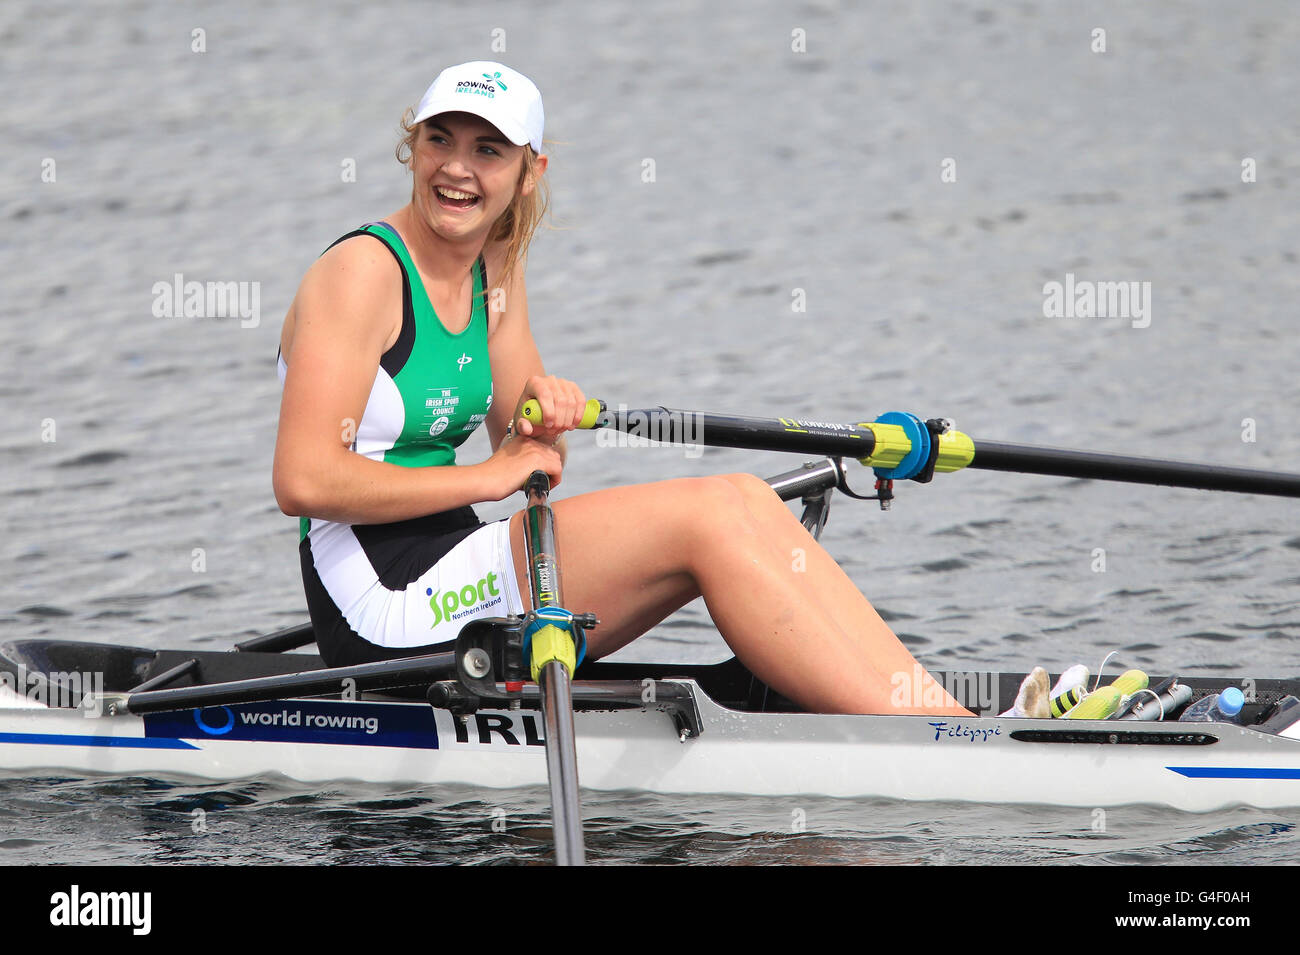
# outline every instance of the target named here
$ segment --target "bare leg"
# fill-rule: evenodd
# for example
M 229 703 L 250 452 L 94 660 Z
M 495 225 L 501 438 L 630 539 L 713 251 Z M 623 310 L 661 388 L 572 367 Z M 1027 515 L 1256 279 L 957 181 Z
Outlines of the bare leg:
M 912 691 L 898 706 L 896 672 L 911 680 L 916 662 L 843 572 L 763 483 L 744 474 L 720 478 L 687 479 L 611 489 L 554 502 L 566 602 L 574 610 L 595 612 L 603 623 L 588 636 L 593 656 L 613 652 L 701 593 L 725 641 L 760 679 L 810 710 L 824 712 L 969 714 L 936 685 L 930 698 L 943 700 L 940 706 L 918 706 Z M 528 593 L 521 514 L 514 515 L 511 530 L 521 593 Z M 806 550 L 806 570 L 799 569 L 795 547 Z
M 764 531 L 778 549 L 783 550 L 790 567 L 799 569 L 801 580 L 814 600 L 828 612 L 844 632 L 859 635 L 874 666 L 889 677 L 895 688 L 904 688 L 906 697 L 917 701 L 942 699 L 963 714 L 967 713 L 918 663 L 835 560 L 812 536 L 766 482 L 752 475 L 743 473 L 721 476 L 740 490 L 750 511 L 763 523 Z M 921 680 L 918 685 L 913 676 L 919 672 Z

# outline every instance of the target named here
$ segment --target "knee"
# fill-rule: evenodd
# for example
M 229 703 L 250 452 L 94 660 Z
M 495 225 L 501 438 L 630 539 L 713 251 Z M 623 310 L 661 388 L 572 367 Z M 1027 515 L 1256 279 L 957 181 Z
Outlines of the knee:
M 719 479 L 725 481 L 737 491 L 750 513 L 761 523 L 779 526 L 794 516 L 786 504 L 767 482 L 751 474 L 745 473 L 721 475 Z
M 761 512 L 751 506 L 751 499 L 757 491 L 746 487 L 745 475 L 726 475 L 711 477 L 687 479 L 691 485 L 692 511 L 697 527 L 705 531 L 705 540 L 715 543 L 729 535 L 759 530 Z
M 779 497 L 770 485 L 765 481 L 752 474 L 743 472 L 718 476 L 719 479 L 735 487 L 747 504 L 755 504 L 761 507 L 772 503 L 779 502 Z

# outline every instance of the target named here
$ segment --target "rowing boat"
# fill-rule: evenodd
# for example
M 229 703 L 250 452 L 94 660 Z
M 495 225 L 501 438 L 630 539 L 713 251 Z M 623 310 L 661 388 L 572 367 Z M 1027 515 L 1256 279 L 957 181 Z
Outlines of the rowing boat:
M 936 673 L 937 678 L 980 716 L 967 719 L 903 716 L 824 715 L 804 712 L 760 683 L 735 659 L 709 666 L 595 662 L 582 665 L 572 688 L 577 750 L 584 789 L 789 796 L 801 795 L 1104 807 L 1144 802 L 1199 812 L 1237 804 L 1267 807 L 1300 806 L 1300 738 L 1257 726 L 1202 723 L 1014 719 L 994 717 L 1013 701 L 1022 673 Z M 422 701 L 381 693 L 276 699 L 95 716 L 96 705 L 180 667 L 186 671 L 163 691 L 180 693 L 282 680 L 286 674 L 328 675 L 315 654 L 154 650 L 62 641 L 26 640 L 0 644 L 0 671 L 35 686 L 34 675 L 102 674 L 104 696 L 73 706 L 0 709 L 0 769 L 237 779 L 275 772 L 308 783 L 352 778 L 377 783 L 518 787 L 547 783 L 543 727 L 536 694 L 526 694 L 518 708 L 482 709 L 460 716 Z M 1242 711 L 1247 720 L 1266 719 L 1279 698 L 1300 694 L 1300 680 L 1252 680 L 1256 700 Z M 443 660 L 410 666 L 398 682 L 420 683 Z M 1186 679 L 1198 697 L 1222 689 L 1223 681 Z M 291 632 L 307 638 L 309 625 Z
M 732 660 L 712 665 L 585 662 L 570 686 L 575 752 L 585 789 L 792 796 L 803 795 L 1105 807 L 1145 803 L 1201 811 L 1242 804 L 1264 807 L 1300 806 L 1300 726 L 1287 726 L 1286 697 L 1300 697 L 1300 679 L 1246 680 L 1251 695 L 1236 724 L 1162 721 L 1016 719 L 996 716 L 1011 705 L 1024 674 L 936 672 L 938 680 L 976 716 L 967 718 L 902 715 L 830 715 L 802 711 Z M 521 619 L 471 622 L 446 653 L 332 670 L 303 648 L 314 641 L 309 624 L 261 637 L 223 653 L 135 648 L 39 639 L 0 644 L 0 705 L 0 769 L 239 778 L 275 772 L 307 783 L 333 780 L 510 787 L 548 783 L 543 692 L 526 678 Z M 895 415 L 862 425 L 701 415 L 664 409 L 610 413 L 597 401 L 583 424 L 666 441 L 829 454 L 768 481 L 784 500 L 803 500 L 803 525 L 819 536 L 835 489 L 862 499 L 846 485 L 842 457 L 851 455 L 876 470 L 876 501 L 888 508 L 896 479 L 928 483 L 936 475 L 970 467 L 1300 497 L 1300 475 L 972 441 L 944 420 Z M 1183 679 L 1196 700 L 1224 689 L 1223 680 Z

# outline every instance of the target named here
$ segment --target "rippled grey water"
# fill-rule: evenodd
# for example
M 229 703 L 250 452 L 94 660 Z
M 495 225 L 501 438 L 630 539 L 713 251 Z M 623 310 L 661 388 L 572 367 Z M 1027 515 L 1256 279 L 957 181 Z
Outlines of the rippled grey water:
M 542 790 L 404 789 L 349 784 L 305 787 L 279 779 L 256 779 L 234 786 L 130 777 L 90 781 L 49 775 L 35 779 L 0 779 L 1 817 L 16 829 L 0 841 L 0 862 L 316 864 L 378 865 L 413 864 L 550 865 L 553 860 L 548 797 Z M 1141 805 L 1106 811 L 1104 832 L 1095 831 L 1093 815 L 1086 809 L 999 807 L 806 797 L 774 799 L 734 796 L 680 798 L 645 793 L 586 793 L 582 804 L 588 857 L 592 863 L 769 865 L 1052 864 L 1128 865 L 1138 863 L 1204 865 L 1291 864 L 1300 850 L 1295 814 L 1241 808 L 1209 814 L 1176 814 Z M 16 822 L 34 816 L 41 820 L 34 829 Z
M 950 416 L 974 436 L 1298 470 L 1295 304 L 1300 287 L 1298 23 L 1286 3 L 835 3 L 487 4 L 443 17 L 424 4 L 303 5 L 11 3 L 0 8 L 5 133 L 0 158 L 1 352 L 0 483 L 0 633 L 212 649 L 304 618 L 292 521 L 276 511 L 268 479 L 279 393 L 273 363 L 281 318 L 307 265 L 335 236 L 402 205 L 408 182 L 391 157 L 397 120 L 443 64 L 494 55 L 533 75 L 546 97 L 557 227 L 536 242 L 529 269 L 532 322 L 549 367 L 610 401 L 852 421 L 895 408 Z M 925 662 L 958 667 L 1058 667 L 1120 649 L 1119 665 L 1198 674 L 1294 676 L 1300 623 L 1300 531 L 1287 501 L 973 472 L 903 489 L 892 513 L 840 499 L 824 541 Z M 5 779 L 0 859 L 31 861 L 58 847 L 85 861 L 516 861 L 543 857 L 544 806 L 533 793 L 516 797 L 521 826 L 504 842 L 480 826 L 483 794 L 296 789 L 276 781 L 213 789 L 141 780 Z M 1195 818 L 1136 809 L 1100 840 L 1069 813 L 826 802 L 811 809 L 808 833 L 790 834 L 788 808 L 732 797 L 701 801 L 592 795 L 593 854 L 602 860 L 695 862 L 1278 861 L 1294 854 L 1293 815 L 1239 810 Z M 773 474 L 791 463 L 778 455 L 713 450 L 697 461 L 670 449 L 604 449 L 575 440 L 564 490 L 570 494 L 632 480 L 740 469 Z M 1043 317 L 1043 285 L 1069 273 L 1085 280 L 1151 282 L 1151 322 Z M 154 317 L 154 283 L 186 279 L 260 283 L 259 321 Z M 641 659 L 715 659 L 724 652 L 697 605 L 626 652 Z M 210 834 L 189 836 L 189 813 L 208 807 Z M 1106 30 L 1106 53 L 1091 51 L 1094 29 Z

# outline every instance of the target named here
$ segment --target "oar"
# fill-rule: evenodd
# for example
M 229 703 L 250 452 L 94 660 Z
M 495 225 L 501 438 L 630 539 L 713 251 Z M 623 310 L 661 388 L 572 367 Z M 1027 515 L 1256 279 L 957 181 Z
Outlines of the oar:
M 715 414 L 664 408 L 609 411 L 603 402 L 591 398 L 580 428 L 609 428 L 636 438 L 695 446 L 702 445 L 852 457 L 875 470 L 880 478 L 929 480 L 931 475 L 967 468 L 1293 497 L 1300 497 L 1300 474 L 979 440 L 947 427 L 939 418 L 926 421 L 906 413 L 890 412 L 871 422 L 848 424 L 792 418 L 762 418 Z M 535 423 L 541 423 L 541 408 L 534 399 L 525 405 L 522 416 Z
M 545 737 L 545 748 L 551 799 L 557 865 L 585 865 L 585 852 L 580 814 L 575 735 L 570 681 L 577 664 L 574 615 L 564 608 L 552 513 L 548 503 L 549 480 L 544 471 L 534 471 L 524 488 L 528 502 L 524 520 L 532 611 L 525 619 L 525 652 L 530 654 L 532 679 L 539 685 Z M 589 626 L 595 621 L 584 619 Z

